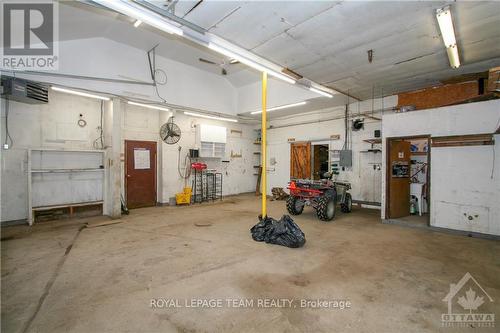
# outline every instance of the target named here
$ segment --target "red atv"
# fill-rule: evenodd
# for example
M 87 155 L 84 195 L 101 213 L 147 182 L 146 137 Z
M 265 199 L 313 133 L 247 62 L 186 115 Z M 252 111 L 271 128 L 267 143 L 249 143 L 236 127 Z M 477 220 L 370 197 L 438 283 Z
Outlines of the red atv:
M 350 213 L 352 209 L 352 199 L 351 194 L 346 192 L 351 188 L 350 183 L 342 182 L 336 182 L 329 179 L 316 180 L 318 181 L 304 180 L 291 180 L 288 187 L 290 194 L 286 202 L 288 212 L 292 215 L 299 215 L 302 213 L 304 206 L 312 206 L 316 211 L 318 218 L 323 221 L 330 221 L 334 218 L 336 211 L 336 203 L 340 202 L 341 211 L 345 213 Z

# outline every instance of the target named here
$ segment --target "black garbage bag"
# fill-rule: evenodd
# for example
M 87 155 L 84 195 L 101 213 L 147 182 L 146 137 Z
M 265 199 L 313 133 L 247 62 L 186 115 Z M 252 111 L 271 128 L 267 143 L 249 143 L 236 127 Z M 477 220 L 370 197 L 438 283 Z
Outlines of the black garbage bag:
M 250 229 L 252 237 L 255 241 L 263 241 L 267 243 L 280 245 L 292 248 L 302 247 L 306 242 L 304 234 L 299 227 L 289 215 L 285 215 L 278 221 L 270 217 L 263 218 L 259 215 L 259 223 L 258 223 Z

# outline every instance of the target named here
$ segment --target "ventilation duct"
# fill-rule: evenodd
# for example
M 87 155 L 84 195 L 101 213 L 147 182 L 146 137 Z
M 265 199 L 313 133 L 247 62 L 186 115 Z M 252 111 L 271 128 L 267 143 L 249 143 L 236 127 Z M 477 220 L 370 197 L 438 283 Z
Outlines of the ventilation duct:
M 48 103 L 48 88 L 41 84 L 35 82 L 17 78 L 7 77 L 2 77 L 1 81 L 3 88 L 3 92 L 2 97 L 15 101 L 23 103 L 34 104 L 43 104 Z

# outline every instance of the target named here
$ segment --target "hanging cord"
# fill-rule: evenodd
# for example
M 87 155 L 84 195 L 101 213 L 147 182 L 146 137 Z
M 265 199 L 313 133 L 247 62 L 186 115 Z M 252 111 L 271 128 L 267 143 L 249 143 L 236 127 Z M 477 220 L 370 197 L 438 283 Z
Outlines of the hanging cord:
M 5 100 L 5 116 L 6 120 L 5 129 L 6 131 L 4 145 L 9 145 L 9 147 L 10 149 L 13 145 L 13 140 L 10 134 L 9 129 L 8 123 L 9 109 L 9 101 L 6 97 Z M 10 145 L 9 143 L 10 141 Z
M 490 178 L 492 179 L 494 178 L 494 174 L 496 158 L 495 144 L 493 144 L 492 146 L 491 144 L 493 157 L 492 163 L 492 167 L 491 174 Z M 494 130 L 500 128 L 500 118 L 497 122 L 497 123 Z M 500 74 L 499 75 L 500 77 Z
M 191 173 L 191 160 L 189 154 L 190 153 L 187 153 L 184 159 L 184 163 L 185 167 L 184 174 L 181 170 L 180 161 L 181 157 L 181 153 L 182 147 L 179 146 L 178 151 L 178 167 L 177 167 L 179 175 L 181 178 L 186 180 L 190 177 Z
M 155 50 L 158 45 L 158 44 L 151 49 L 147 52 L 149 66 L 150 68 L 151 77 L 153 81 L 155 92 L 157 96 L 163 103 L 167 103 L 166 99 L 163 98 L 160 94 L 158 89 L 158 85 L 164 85 L 166 84 L 168 80 L 166 72 L 162 69 L 156 68 L 156 55 Z M 159 81 L 158 74 L 162 74 L 164 77 L 164 79 Z
M 100 136 L 95 140 L 94 139 L 93 145 L 94 149 L 104 149 L 104 138 L 103 127 L 104 101 L 101 100 L 100 105 L 100 124 L 99 128 L 100 132 Z
M 420 173 L 425 171 L 426 173 L 427 163 L 423 162 L 420 168 L 410 177 L 411 181 L 416 183 L 417 181 L 418 183 L 418 179 L 417 175 Z

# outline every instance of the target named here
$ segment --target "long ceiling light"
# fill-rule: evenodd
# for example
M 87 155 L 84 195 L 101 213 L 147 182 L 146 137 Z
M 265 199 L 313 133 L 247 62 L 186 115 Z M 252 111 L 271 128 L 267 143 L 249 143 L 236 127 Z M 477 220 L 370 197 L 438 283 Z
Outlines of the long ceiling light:
M 159 15 L 138 6 L 129 1 L 117 0 L 93 0 L 96 2 L 103 6 L 104 6 L 122 14 L 136 19 L 170 34 L 183 35 L 183 30 L 169 23 L 163 18 Z
M 292 78 L 257 63 L 239 55 L 225 48 L 210 42 L 208 45 L 209 48 L 221 54 L 233 59 L 237 60 L 242 63 L 257 70 L 262 72 L 266 72 L 270 75 L 282 80 L 288 83 L 295 84 L 296 80 Z
M 131 105 L 140 106 L 146 108 L 158 110 L 165 111 L 170 111 L 170 109 L 153 105 L 140 103 L 135 102 L 131 101 L 126 102 Z
M 453 24 L 451 13 L 450 6 L 447 6 L 436 10 L 436 16 L 439 26 L 443 40 L 444 44 L 446 48 L 451 68 L 458 68 L 460 65 L 460 61 Z
M 275 107 L 270 108 L 266 110 L 267 112 L 272 111 L 289 108 L 299 106 L 304 105 L 308 102 L 304 101 L 303 101 L 301 102 L 295 103 L 283 105 Z M 251 114 L 259 114 L 263 112 L 260 110 L 258 111 L 251 112 Z
M 313 92 L 317 93 L 326 97 L 331 98 L 333 97 L 333 95 L 325 91 L 312 87 L 310 87 L 309 90 Z
M 219 120 L 223 121 L 234 122 L 238 122 L 238 119 L 220 117 L 216 116 L 205 115 L 205 114 L 191 112 L 185 111 L 184 114 L 187 115 L 209 119 Z
M 86 97 L 98 99 L 108 101 L 111 99 L 108 97 L 102 96 L 79 91 L 52 86 L 51 89 L 56 91 L 71 94 Z

